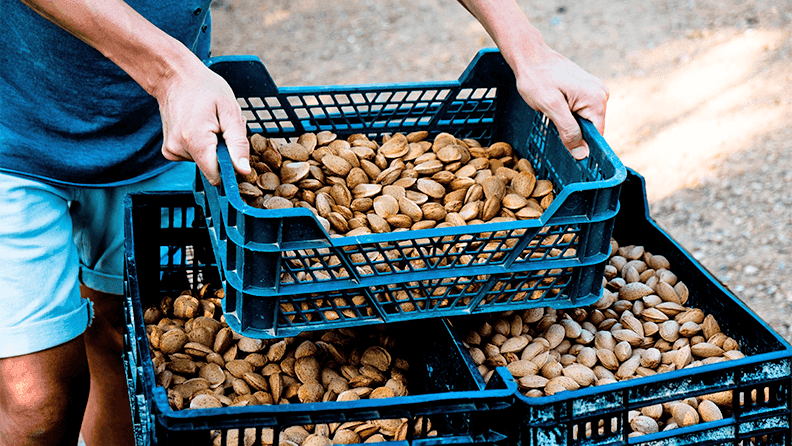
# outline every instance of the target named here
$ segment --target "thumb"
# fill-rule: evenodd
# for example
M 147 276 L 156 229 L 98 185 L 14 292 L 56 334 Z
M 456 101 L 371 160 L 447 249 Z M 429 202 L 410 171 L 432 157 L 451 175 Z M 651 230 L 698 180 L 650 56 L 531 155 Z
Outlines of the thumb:
M 238 105 L 236 102 L 223 101 L 218 104 L 218 111 L 219 129 L 226 144 L 232 161 L 236 171 L 244 175 L 251 173 L 251 168 L 249 162 L 249 144 L 247 139 L 246 120 L 242 115 Z
M 553 121 L 558 131 L 561 141 L 573 157 L 577 160 L 581 160 L 587 157 L 589 153 L 589 146 L 583 138 L 581 129 L 568 107 L 564 103 L 565 107 L 556 108 L 556 111 L 548 113 L 548 117 Z

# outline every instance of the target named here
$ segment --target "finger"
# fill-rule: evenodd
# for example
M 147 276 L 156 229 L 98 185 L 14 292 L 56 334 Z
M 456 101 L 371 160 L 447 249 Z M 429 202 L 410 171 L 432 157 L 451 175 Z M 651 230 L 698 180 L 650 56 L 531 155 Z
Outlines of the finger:
M 600 135 L 604 135 L 604 117 L 600 114 L 593 113 L 586 109 L 578 112 L 577 113 L 581 118 L 590 121 L 596 128 Z
M 209 130 L 191 138 L 185 138 L 184 143 L 186 147 L 186 152 L 190 154 L 198 167 L 209 182 L 215 186 L 220 184 L 221 178 L 216 152 L 217 150 L 217 135 Z
M 580 117 L 592 122 L 592 123 L 601 135 L 604 135 L 607 99 L 606 96 L 602 101 L 595 104 L 596 105 L 582 107 L 578 110 L 574 110 Z
M 581 117 L 590 121 L 602 136 L 604 134 L 607 104 L 609 97 L 609 90 L 606 85 L 599 80 L 595 78 L 595 84 L 594 88 L 590 89 L 582 96 L 580 101 L 574 101 L 573 111 Z
M 172 161 L 193 161 L 192 157 L 187 152 L 183 150 L 181 145 L 178 141 L 166 139 L 163 143 L 161 150 L 162 154 L 167 160 Z
M 234 165 L 236 171 L 244 175 L 250 174 L 251 170 L 249 163 L 249 144 L 247 138 L 246 120 L 242 114 L 238 104 L 230 101 L 221 101 L 218 105 L 218 115 L 220 132 L 228 148 L 229 154 Z
M 221 181 L 221 177 L 216 155 L 216 150 L 217 144 L 215 143 L 208 146 L 203 150 L 200 151 L 202 154 L 195 159 L 196 164 L 205 177 L 211 184 L 215 186 L 219 185 Z
M 161 148 L 162 155 L 169 161 L 190 161 L 193 159 L 185 157 L 190 155 L 183 151 L 179 142 L 173 138 L 173 134 L 169 130 L 168 120 L 162 119 L 163 133 L 163 144 Z
M 588 144 L 584 141 L 580 127 L 572 114 L 566 101 L 562 100 L 561 101 L 555 100 L 545 113 L 548 117 L 555 125 L 561 140 L 564 145 L 575 159 L 580 160 L 588 156 L 589 152 Z

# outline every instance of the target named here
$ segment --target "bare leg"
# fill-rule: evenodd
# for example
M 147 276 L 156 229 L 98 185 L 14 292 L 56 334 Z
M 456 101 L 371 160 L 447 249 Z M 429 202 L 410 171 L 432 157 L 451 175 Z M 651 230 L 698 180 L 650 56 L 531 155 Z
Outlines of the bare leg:
M 82 296 L 92 299 L 94 311 L 94 321 L 84 334 L 86 351 L 91 372 L 90 393 L 84 419 L 82 425 L 82 434 L 87 446 L 101 446 L 134 445 L 134 437 L 127 388 L 122 359 L 124 314 L 122 296 L 106 294 L 81 286 Z
M 0 445 L 6 446 L 51 445 L 76 445 L 87 399 L 89 384 L 89 372 L 82 335 L 73 340 L 43 351 L 15 357 L 0 359 Z

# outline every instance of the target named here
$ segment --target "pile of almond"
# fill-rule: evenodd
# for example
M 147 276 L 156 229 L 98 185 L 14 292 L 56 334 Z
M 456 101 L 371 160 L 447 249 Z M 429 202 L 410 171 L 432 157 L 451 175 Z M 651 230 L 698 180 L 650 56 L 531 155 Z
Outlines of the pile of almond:
M 632 437 L 694 425 L 703 422 L 707 422 L 724 419 L 723 411 L 730 411 L 731 405 L 731 392 L 726 391 L 713 394 L 688 398 L 683 400 L 643 407 L 639 410 L 633 410 L 628 413 L 628 419 L 632 432 L 628 435 Z
M 354 134 L 344 139 L 329 131 L 303 134 L 292 143 L 255 134 L 250 137 L 252 173 L 245 176 L 237 174 L 239 192 L 245 203 L 257 208 L 274 209 L 301 207 L 311 210 L 332 237 L 449 227 L 539 218 L 555 198 L 554 187 L 549 180 L 537 179 L 533 166 L 527 159 L 517 157 L 511 145 L 500 141 L 485 147 L 472 139 L 460 139 L 448 133 L 440 133 L 430 142 L 426 131 L 385 135 L 379 143 L 362 134 Z M 348 255 L 357 274 L 363 277 L 392 272 L 422 270 L 429 266 L 470 266 L 499 260 L 518 243 L 525 230 L 518 229 L 493 237 L 488 233 L 432 240 L 422 238 L 378 245 L 376 249 L 347 247 Z M 352 276 L 338 257 L 326 248 L 283 252 L 283 258 L 287 265 L 280 277 L 281 283 L 299 283 L 345 279 Z M 519 256 L 518 261 L 576 257 L 576 233 L 552 234 L 545 227 Z
M 640 246 L 620 246 L 612 240 L 612 254 L 605 271 L 603 297 L 590 307 L 567 310 L 540 308 L 489 315 L 474 325 L 462 318 L 456 323 L 469 328 L 464 340 L 474 361 L 485 379 L 489 379 L 495 367 L 506 366 L 517 381 L 522 394 L 531 397 L 537 397 L 707 364 L 743 358 L 736 341 L 722 332 L 714 316 L 694 307 L 686 306 L 689 295 L 686 285 L 672 272 L 670 262 L 661 255 L 653 255 Z M 721 410 L 730 410 L 731 391 L 713 396 L 645 408 L 641 413 L 631 413 L 631 426 L 635 435 L 722 418 Z
M 166 389 L 170 405 L 174 410 L 237 406 L 347 401 L 368 398 L 385 398 L 408 395 L 406 374 L 409 365 L 403 358 L 391 356 L 395 339 L 383 328 L 350 330 L 346 329 L 305 333 L 298 336 L 276 340 L 253 339 L 237 334 L 223 320 L 220 302 L 223 296 L 222 288 L 212 294 L 206 284 L 199 292 L 184 291 L 178 297 L 165 296 L 158 304 L 144 309 L 144 321 L 150 346 L 157 384 Z M 300 445 L 328 445 L 337 439 L 344 439 L 344 443 L 402 440 L 411 434 L 426 432 L 426 436 L 435 434 L 426 420 L 411 426 L 407 419 L 340 423 L 294 427 L 288 430 L 289 438 L 302 438 L 300 442 L 288 440 Z M 225 445 L 238 444 L 227 437 Z M 235 429 L 226 434 L 240 436 Z M 248 433 L 243 433 L 243 441 L 246 445 Z M 219 431 L 215 440 L 220 445 Z
M 484 148 L 474 139 L 459 139 L 448 133 L 440 133 L 430 142 L 426 131 L 383 136 L 380 144 L 361 134 L 354 134 L 342 140 L 329 130 L 316 133 L 305 133 L 295 142 L 282 143 L 258 134 L 250 136 L 252 174 L 237 177 L 240 194 L 251 206 L 268 209 L 279 209 L 300 206 L 312 210 L 330 234 L 349 235 L 457 226 L 495 221 L 538 218 L 554 199 L 553 186 L 549 180 L 537 180 L 533 167 L 527 159 L 518 159 L 508 143 L 500 141 Z

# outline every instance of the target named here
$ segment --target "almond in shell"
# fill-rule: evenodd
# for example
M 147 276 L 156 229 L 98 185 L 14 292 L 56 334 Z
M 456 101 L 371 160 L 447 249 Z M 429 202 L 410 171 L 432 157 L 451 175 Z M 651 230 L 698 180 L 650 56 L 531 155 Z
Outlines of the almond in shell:
M 282 166 L 280 170 L 280 179 L 282 183 L 290 184 L 297 183 L 306 178 L 310 171 L 310 165 L 306 162 L 292 162 Z
M 673 406 L 671 410 L 673 418 L 677 425 L 681 427 L 692 426 L 690 425 L 698 424 L 700 419 L 697 410 L 685 403 L 678 403 Z
M 439 183 L 433 180 L 425 178 L 419 178 L 417 182 L 417 187 L 419 191 L 425 194 L 430 197 L 438 199 L 443 198 L 446 193 L 445 188 Z
M 388 159 L 400 158 L 408 153 L 410 149 L 409 143 L 405 135 L 398 132 L 380 147 L 380 152 Z
M 709 422 L 723 419 L 723 415 L 719 407 L 713 402 L 705 399 L 699 402 L 697 409 L 700 416 L 700 419 L 704 422 Z

